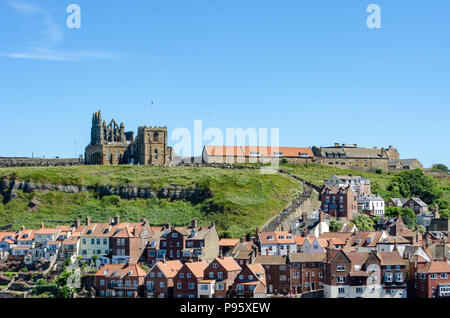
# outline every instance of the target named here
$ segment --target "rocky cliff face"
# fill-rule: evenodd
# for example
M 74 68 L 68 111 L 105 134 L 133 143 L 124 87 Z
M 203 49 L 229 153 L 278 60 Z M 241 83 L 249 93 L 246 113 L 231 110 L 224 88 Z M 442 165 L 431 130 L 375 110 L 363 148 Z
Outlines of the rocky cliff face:
M 56 191 L 73 194 L 78 193 L 84 193 L 93 192 L 100 197 L 113 195 L 117 195 L 124 199 L 130 200 L 140 198 L 144 199 L 155 198 L 160 198 L 174 200 L 201 201 L 211 197 L 211 192 L 207 189 L 200 190 L 197 186 L 193 188 L 178 186 L 165 186 L 159 189 L 141 188 L 135 185 L 118 186 L 89 186 L 67 185 L 61 185 L 36 183 L 24 181 L 4 179 L 0 181 L 0 191 L 4 197 L 5 203 L 14 199 L 17 195 L 17 190 L 21 190 L 28 194 L 33 192 L 44 193 L 52 191 Z

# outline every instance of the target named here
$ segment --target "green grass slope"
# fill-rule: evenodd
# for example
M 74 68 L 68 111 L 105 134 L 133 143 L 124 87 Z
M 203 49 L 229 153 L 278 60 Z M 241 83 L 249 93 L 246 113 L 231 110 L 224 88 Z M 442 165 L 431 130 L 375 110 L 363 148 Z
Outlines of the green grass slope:
M 105 221 L 117 214 L 121 215 L 124 220 L 137 221 L 144 216 L 152 224 L 163 224 L 167 222 L 179 225 L 188 224 L 194 216 L 201 222 L 215 221 L 221 235 L 237 237 L 252 232 L 288 204 L 301 189 L 300 183 L 281 174 L 264 175 L 258 170 L 172 167 L 124 166 L 81 166 L 77 167 L 11 168 L 0 169 L 0 179 L 5 178 L 52 184 L 69 184 L 90 186 L 103 185 L 135 185 L 145 188 L 158 189 L 164 186 L 206 187 L 211 191 L 212 198 L 196 203 L 184 201 L 170 201 L 162 199 L 149 199 L 123 200 L 114 196 L 99 198 L 93 193 L 68 194 L 54 191 L 47 193 L 24 193 L 19 191 L 17 198 L 5 204 L 0 204 L 0 225 L 13 224 L 16 229 L 22 225 L 28 227 L 36 227 L 45 219 L 50 226 L 70 222 L 76 217 L 84 218 L 89 215 L 95 221 Z M 34 210 L 30 208 L 30 201 L 40 202 L 39 208 Z

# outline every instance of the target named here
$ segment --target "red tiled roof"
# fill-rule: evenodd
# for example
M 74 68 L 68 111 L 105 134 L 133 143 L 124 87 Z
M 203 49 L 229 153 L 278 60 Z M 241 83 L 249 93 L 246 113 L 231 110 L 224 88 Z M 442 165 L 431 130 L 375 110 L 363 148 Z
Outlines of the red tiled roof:
M 188 262 L 184 264 L 185 266 L 189 268 L 189 270 L 193 273 L 196 278 L 203 278 L 204 276 L 204 272 L 205 268 L 209 265 L 207 263 L 202 261 L 197 261 L 199 262 Z
M 431 261 L 433 262 L 427 264 L 423 267 L 417 270 L 418 273 L 450 273 L 450 265 L 445 261 Z
M 217 262 L 221 264 L 227 271 L 239 271 L 242 269 L 238 263 L 231 257 L 225 257 L 223 258 L 216 258 Z
M 241 240 L 237 239 L 224 238 L 219 241 L 219 246 L 223 246 L 230 247 L 236 246 L 240 241 Z
M 172 278 L 176 276 L 176 275 L 183 265 L 182 264 L 179 260 L 171 260 L 173 261 L 158 262 L 155 264 L 167 278 Z
M 283 147 L 249 146 L 205 146 L 205 150 L 208 155 L 213 156 L 221 156 L 244 157 L 250 157 L 252 152 L 259 153 L 259 156 L 272 157 L 281 157 L 276 154 L 281 153 L 283 157 L 307 157 L 311 158 L 314 156 L 312 151 L 310 148 L 300 147 Z

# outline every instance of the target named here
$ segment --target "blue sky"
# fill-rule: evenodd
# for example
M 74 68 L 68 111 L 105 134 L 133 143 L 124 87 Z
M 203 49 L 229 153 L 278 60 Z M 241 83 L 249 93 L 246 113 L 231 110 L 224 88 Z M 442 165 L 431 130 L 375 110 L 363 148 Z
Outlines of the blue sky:
M 74 157 L 74 141 L 80 155 L 89 142 L 92 113 L 101 108 L 104 119 L 123 121 L 127 129 L 136 132 L 139 125 L 150 125 L 149 101 L 155 99 L 154 122 L 168 126 L 169 132 L 179 126 L 193 130 L 193 120 L 203 120 L 203 127 L 232 128 L 280 128 L 280 146 L 327 146 L 337 142 L 354 143 L 369 147 L 395 145 L 404 158 L 418 157 L 426 166 L 439 162 L 450 165 L 449 129 L 450 19 L 450 1 L 314 0 L 161 0 L 131 1 L 81 0 L 0 0 L 0 125 L 2 133 L 0 140 L 0 156 L 19 156 Z M 66 28 L 66 6 L 75 2 L 81 7 L 82 29 Z M 366 8 L 373 2 L 381 7 L 382 29 L 368 29 Z

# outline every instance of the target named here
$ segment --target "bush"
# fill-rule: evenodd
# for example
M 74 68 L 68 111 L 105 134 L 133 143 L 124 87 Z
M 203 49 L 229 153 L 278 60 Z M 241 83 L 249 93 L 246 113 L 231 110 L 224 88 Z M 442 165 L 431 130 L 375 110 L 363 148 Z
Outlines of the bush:
M 351 221 L 351 224 L 354 224 L 360 232 L 361 231 L 374 231 L 374 224 L 372 218 L 364 214 L 360 214 Z
M 282 164 L 288 164 L 288 160 L 286 158 L 282 158 L 280 162 Z
M 375 173 L 376 171 L 376 175 L 377 174 L 381 175 L 382 173 L 382 169 L 376 169 Z
M 334 220 L 331 220 L 330 223 L 329 231 L 332 232 L 340 232 L 342 228 L 342 223 L 339 222 Z

